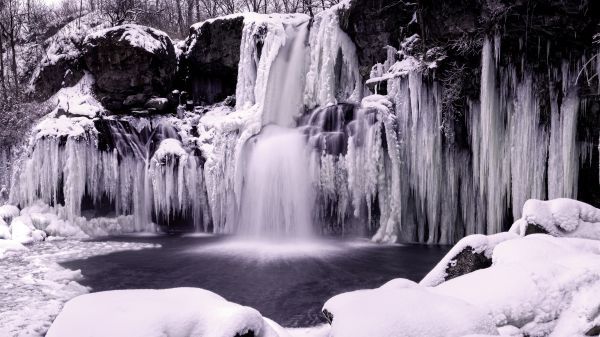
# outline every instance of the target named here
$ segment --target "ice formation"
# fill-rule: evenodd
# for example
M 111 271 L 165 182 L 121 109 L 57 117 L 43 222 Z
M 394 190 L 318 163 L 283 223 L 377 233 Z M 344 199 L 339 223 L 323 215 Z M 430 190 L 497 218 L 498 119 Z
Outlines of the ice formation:
M 88 75 L 74 88 L 64 88 L 53 98 L 70 117 L 59 116 L 58 109 L 35 129 L 28 158 L 21 164 L 11 188 L 11 201 L 24 207 L 40 199 L 50 205 L 65 204 L 61 216 L 75 225 L 89 199 L 95 208 L 108 202 L 114 214 L 135 221 L 134 231 L 155 230 L 151 222 L 174 223 L 185 217 L 198 230 L 220 233 L 250 232 L 278 223 L 274 232 L 294 234 L 311 232 L 368 233 L 376 241 L 406 241 L 449 244 L 466 235 L 499 233 L 514 219 L 521 218 L 521 207 L 529 198 L 576 198 L 580 162 L 591 161 L 591 141 L 577 137 L 577 121 L 585 106 L 577 91 L 575 69 L 586 60 L 564 60 L 562 67 L 549 71 L 549 89 L 549 113 L 540 110 L 546 101 L 538 91 L 539 77 L 523 62 L 503 57 L 499 37 L 485 37 L 481 52 L 480 99 L 471 98 L 464 111 L 466 131 L 458 141 L 453 139 L 454 126 L 442 110 L 444 90 L 434 76 L 439 59 L 427 60 L 411 52 L 420 39 L 418 35 L 409 36 L 397 47 L 387 47 L 387 61 L 374 66 L 365 86 L 379 92 L 386 83 L 387 93 L 362 97 L 370 91 L 362 85 L 356 49 L 350 37 L 340 28 L 338 9 L 348 4 L 344 2 L 311 18 L 305 15 L 235 14 L 244 17 L 234 110 L 222 105 L 211 106 L 205 115 L 180 114 L 178 118 L 98 117 L 102 107 L 88 94 L 92 79 Z M 129 41 L 151 51 L 160 46 L 148 45 L 142 28 L 133 26 Z M 285 147 L 265 135 L 273 123 L 284 131 Z M 282 212 L 269 212 L 265 205 L 278 201 Z M 0 183 L 4 183 L 9 168 L 0 166 Z M 283 159 L 293 162 L 288 166 L 276 164 Z M 90 35 L 88 39 L 109 31 L 105 30 Z M 196 32 L 205 22 L 193 25 Z M 104 144 L 107 133 L 110 145 Z

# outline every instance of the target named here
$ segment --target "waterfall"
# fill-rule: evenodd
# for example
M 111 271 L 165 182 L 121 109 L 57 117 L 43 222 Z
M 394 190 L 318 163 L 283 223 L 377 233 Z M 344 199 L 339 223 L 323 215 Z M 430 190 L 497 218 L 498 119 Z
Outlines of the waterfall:
M 245 177 L 240 214 L 238 221 L 238 232 L 258 236 L 286 235 L 296 238 L 309 236 L 313 232 L 312 223 L 313 209 L 315 200 L 311 175 L 308 169 L 309 157 L 304 135 L 299 130 L 270 125 L 265 127 L 257 137 L 247 145 L 249 154 L 249 158 L 246 164 Z

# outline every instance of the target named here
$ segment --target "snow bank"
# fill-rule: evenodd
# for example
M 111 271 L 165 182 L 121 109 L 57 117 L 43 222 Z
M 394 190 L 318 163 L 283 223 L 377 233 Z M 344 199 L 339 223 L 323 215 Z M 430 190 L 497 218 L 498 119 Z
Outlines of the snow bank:
M 444 295 L 439 295 L 411 281 L 403 279 L 395 279 L 376 289 L 368 290 L 361 290 L 337 295 L 326 302 L 323 308 L 334 316 L 331 325 L 330 337 L 363 337 L 367 336 L 392 337 L 401 335 L 405 337 L 443 337 L 462 336 L 475 333 L 490 334 L 497 334 L 496 328 L 483 310 L 466 302 Z
M 162 290 L 125 290 L 101 292 L 79 296 L 67 303 L 48 331 L 47 337 L 121 336 L 126 337 L 189 337 L 193 336 L 204 337 L 229 337 L 246 334 L 252 331 L 256 337 L 274 337 L 279 336 L 269 324 L 263 319 L 259 312 L 254 309 L 229 302 L 214 293 L 199 288 L 175 288 Z M 103 321 L 98 324 L 99 317 Z
M 29 250 L 14 241 L 0 240 L 0 246 L 7 244 L 14 248 L 21 250 L 5 254 L 3 259 L 0 259 L 0 282 L 0 332 L 0 336 L 23 337 L 41 337 L 45 335 L 52 321 L 60 311 L 64 303 L 75 296 L 88 292 L 90 290 L 76 282 L 82 278 L 81 272 L 66 269 L 60 266 L 59 262 L 76 259 L 83 259 L 92 256 L 127 250 L 133 250 L 158 247 L 153 244 L 121 242 L 83 242 L 76 240 L 55 240 L 42 242 L 29 246 Z
M 515 222 L 509 231 L 524 236 L 529 225 L 534 224 L 541 227 L 553 236 L 558 236 L 586 238 L 600 240 L 600 210 L 590 205 L 576 200 L 564 198 L 560 198 L 546 201 L 534 199 L 530 199 L 525 202 L 522 212 L 522 217 Z
M 444 282 L 448 275 L 447 271 L 450 266 L 455 266 L 457 262 L 457 258 L 460 253 L 467 250 L 472 254 L 481 254 L 490 260 L 494 249 L 499 243 L 519 237 L 512 233 L 504 232 L 488 236 L 477 234 L 468 236 L 460 240 L 428 274 L 420 281 L 419 285 L 432 287 L 440 284 Z
M 512 326 L 518 328 L 521 334 L 533 336 L 581 336 L 600 322 L 600 315 L 597 310 L 600 305 L 600 297 L 589 295 L 597 290 L 600 283 L 600 241 L 572 238 L 557 238 L 547 235 L 538 234 L 505 241 L 497 245 L 493 252 L 493 265 L 489 268 L 479 270 L 445 282 L 430 290 L 438 294 L 454 297 L 484 309 L 497 326 Z

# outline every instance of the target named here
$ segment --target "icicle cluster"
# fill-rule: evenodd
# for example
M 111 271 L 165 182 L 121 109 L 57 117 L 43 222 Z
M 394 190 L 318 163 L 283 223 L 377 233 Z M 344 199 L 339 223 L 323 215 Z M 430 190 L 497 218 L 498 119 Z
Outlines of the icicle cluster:
M 110 131 L 115 143 L 114 149 L 99 150 L 99 133 L 91 119 L 85 118 L 47 118 L 36 127 L 29 155 L 23 161 L 16 175 L 10 197 L 11 203 L 27 206 L 40 200 L 46 204 L 60 206 L 64 219 L 79 224 L 84 198 L 89 198 L 95 207 L 99 207 L 107 199 L 116 215 L 132 215 L 135 223 L 129 230 L 140 231 L 155 231 L 151 214 L 168 219 L 175 214 L 190 217 L 196 229 L 207 230 L 209 223 L 201 165 L 195 157 L 187 153 L 177 139 L 164 139 L 152 157 L 150 152 L 152 140 L 144 144 L 120 121 L 113 122 L 117 127 Z M 161 126 L 147 121 L 136 124 L 145 132 L 160 130 Z M 170 131 L 160 135 L 166 137 L 177 137 L 176 133 Z

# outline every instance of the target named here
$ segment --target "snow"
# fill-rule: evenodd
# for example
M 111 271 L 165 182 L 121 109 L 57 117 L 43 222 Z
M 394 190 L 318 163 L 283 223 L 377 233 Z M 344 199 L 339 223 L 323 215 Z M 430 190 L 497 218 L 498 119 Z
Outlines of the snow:
M 83 295 L 69 301 L 54 322 L 48 332 L 47 337 L 123 336 L 130 337 L 186 337 L 190 336 L 213 337 L 230 337 L 236 335 L 243 335 L 251 331 L 258 337 L 275 337 L 279 336 L 271 326 L 272 322 L 267 323 L 257 310 L 227 301 L 220 296 L 206 290 L 195 288 L 176 288 L 160 290 L 145 289 L 109 291 Z M 97 324 L 99 316 L 102 320 L 102 324 Z
M 13 205 L 8 204 L 0 206 L 0 218 L 4 220 L 5 222 L 10 223 L 11 219 L 15 217 L 16 217 L 20 214 L 20 210 L 15 206 Z
M 0 220 L 0 239 L 12 240 L 11 239 L 12 235 L 11 234 L 9 227 L 5 221 L 1 219 Z
M 503 232 L 498 234 L 488 235 L 489 236 L 478 234 L 470 235 L 462 239 L 457 243 L 453 247 L 442 259 L 419 283 L 421 285 L 431 287 L 436 286 L 444 282 L 447 275 L 446 270 L 456 259 L 457 255 L 467 248 L 471 250 L 473 254 L 479 254 L 483 253 L 486 257 L 491 259 L 494 249 L 499 243 L 519 237 L 519 236 L 513 233 Z
M 0 335 L 15 337 L 39 337 L 44 336 L 52 321 L 60 311 L 65 302 L 74 297 L 88 292 L 90 290 L 76 282 L 82 278 L 81 271 L 64 269 L 58 263 L 73 259 L 81 259 L 92 256 L 127 250 L 135 250 L 158 247 L 153 244 L 121 242 L 83 242 L 75 240 L 55 240 L 36 243 L 26 248 L 14 241 L 0 240 L 0 246 L 4 247 L 8 245 L 19 250 L 4 254 L 4 258 L 0 258 L 0 299 Z
M 600 210 L 590 205 L 576 200 L 563 198 L 544 201 L 542 200 L 532 199 L 528 200 L 524 203 L 522 211 L 522 217 L 515 222 L 509 231 L 523 236 L 529 224 L 534 224 L 541 227 L 554 236 L 576 237 L 600 240 Z
M 119 42 L 126 41 L 133 47 L 141 48 L 151 53 L 158 53 L 167 50 L 167 41 L 170 41 L 170 37 L 165 33 L 159 30 L 145 26 L 134 24 L 126 24 L 119 26 L 111 27 L 96 31 L 87 35 L 84 41 L 84 44 L 94 44 L 96 40 L 104 38 L 107 35 L 112 35 L 117 32 L 122 32 Z
M 55 34 L 47 39 L 44 43 L 45 48 L 42 59 L 37 65 L 30 80 L 28 90 L 33 92 L 35 89 L 33 86 L 42 68 L 53 65 L 63 60 L 73 60 L 81 56 L 81 45 L 86 35 L 95 31 L 109 26 L 108 20 L 100 14 L 96 12 L 91 12 L 68 23 Z
M 25 251 L 28 249 L 24 245 L 16 241 L 8 239 L 0 239 L 0 259 L 3 259 L 6 253 L 9 252 L 21 251 Z
M 437 336 L 441 337 L 462 336 L 477 333 L 498 335 L 493 323 L 487 316 L 485 311 L 464 301 L 458 300 L 450 296 L 440 295 L 411 281 L 403 279 L 395 279 L 376 289 L 355 291 L 338 295 L 328 300 L 323 308 L 333 315 L 329 337 L 362 337 L 366 336 L 391 337 L 401 335 L 405 337 Z
M 484 309 L 497 326 L 512 326 L 518 328 L 522 334 L 533 336 L 582 336 L 599 321 L 598 312 L 589 309 L 600 305 L 600 298 L 588 295 L 597 290 L 600 283 L 600 241 L 572 238 L 557 238 L 547 235 L 538 234 L 502 242 L 494 249 L 492 267 L 479 270 L 445 282 L 436 287 L 430 288 L 432 292 L 457 298 Z

